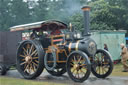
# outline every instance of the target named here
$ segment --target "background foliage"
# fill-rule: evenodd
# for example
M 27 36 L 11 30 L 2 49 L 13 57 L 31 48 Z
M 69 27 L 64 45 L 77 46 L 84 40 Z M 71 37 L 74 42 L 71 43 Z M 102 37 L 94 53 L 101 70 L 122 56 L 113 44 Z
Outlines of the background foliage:
M 0 0 L 0 30 L 9 30 L 9 27 L 16 25 L 34 22 L 46 20 L 50 19 L 54 19 L 63 21 L 67 23 L 72 22 L 72 23 L 75 28 L 75 29 L 82 30 L 83 28 L 83 12 L 82 14 L 81 8 L 83 5 L 87 5 L 91 6 L 91 10 L 90 15 L 91 19 L 90 23 L 91 29 L 96 30 L 128 30 L 128 8 L 127 10 L 128 4 L 128 0 Z

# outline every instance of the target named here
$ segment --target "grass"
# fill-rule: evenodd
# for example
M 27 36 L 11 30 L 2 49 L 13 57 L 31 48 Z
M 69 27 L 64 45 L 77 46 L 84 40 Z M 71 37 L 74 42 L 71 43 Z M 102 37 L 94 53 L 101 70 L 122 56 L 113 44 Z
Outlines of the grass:
M 29 80 L 19 79 L 6 77 L 1 76 L 3 77 L 0 77 L 0 85 L 63 85 L 65 84 L 56 83 L 52 83 L 50 82 L 51 83 L 47 82 L 42 81 L 44 82 L 42 82 Z
M 114 65 L 113 71 L 111 75 L 112 76 L 123 76 L 128 77 L 128 72 L 122 72 L 123 68 L 123 66 L 120 62 L 119 64 Z
M 42 81 L 37 81 L 29 80 L 21 79 L 13 78 L 2 76 L 0 76 L 0 85 L 67 85 L 64 83 L 58 83 L 54 82 Z M 123 66 L 120 62 L 119 64 L 114 65 L 114 68 L 112 73 L 111 76 L 125 77 L 128 77 L 128 72 L 122 72 L 123 68 Z

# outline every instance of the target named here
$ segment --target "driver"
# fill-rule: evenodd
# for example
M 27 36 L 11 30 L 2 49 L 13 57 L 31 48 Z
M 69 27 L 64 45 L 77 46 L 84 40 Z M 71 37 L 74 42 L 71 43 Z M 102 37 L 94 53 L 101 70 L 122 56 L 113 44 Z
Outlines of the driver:
M 62 32 L 58 29 L 53 29 L 51 33 L 51 35 L 60 35 L 61 33 Z

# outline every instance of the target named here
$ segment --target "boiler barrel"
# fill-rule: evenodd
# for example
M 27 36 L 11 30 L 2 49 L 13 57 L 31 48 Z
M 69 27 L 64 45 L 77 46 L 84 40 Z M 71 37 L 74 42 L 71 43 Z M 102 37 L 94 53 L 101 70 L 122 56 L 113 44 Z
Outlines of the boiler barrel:
M 85 52 L 87 55 L 91 56 L 95 54 L 97 48 L 96 47 L 96 43 L 94 42 L 95 41 L 90 38 L 82 40 L 79 40 L 75 42 L 71 42 L 67 44 L 69 45 L 65 46 L 67 47 L 69 52 L 76 51 L 80 50 L 81 51 Z

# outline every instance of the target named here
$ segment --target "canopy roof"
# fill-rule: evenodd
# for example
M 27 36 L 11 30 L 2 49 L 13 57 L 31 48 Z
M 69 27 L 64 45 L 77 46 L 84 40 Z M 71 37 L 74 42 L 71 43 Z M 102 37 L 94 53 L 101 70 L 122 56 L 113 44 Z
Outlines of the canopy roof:
M 10 31 L 13 31 L 11 32 L 16 31 L 30 30 L 40 30 L 40 29 L 45 31 L 59 29 L 66 29 L 67 27 L 68 26 L 64 23 L 59 21 L 53 20 L 49 21 L 43 21 L 32 23 L 20 25 L 15 26 L 11 27 L 10 26 Z

